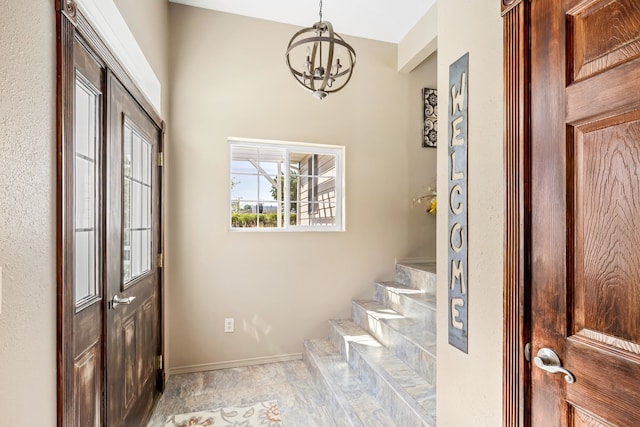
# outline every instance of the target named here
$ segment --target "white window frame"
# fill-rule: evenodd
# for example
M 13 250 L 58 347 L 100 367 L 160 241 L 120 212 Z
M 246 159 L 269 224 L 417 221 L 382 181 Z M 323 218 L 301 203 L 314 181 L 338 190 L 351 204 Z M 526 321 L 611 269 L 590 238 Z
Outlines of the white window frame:
M 228 163 L 229 169 L 228 194 L 228 229 L 233 232 L 345 232 L 345 146 L 297 142 L 234 137 L 228 137 Z M 233 227 L 231 211 L 232 203 L 231 191 L 232 173 L 232 146 L 243 146 L 265 148 L 277 148 L 285 150 L 285 163 L 288 167 L 283 168 L 284 176 L 284 212 L 289 212 L 291 201 L 289 196 L 290 192 L 289 168 L 290 160 L 290 152 L 312 154 L 322 154 L 335 156 L 335 178 L 336 206 L 335 225 L 330 226 L 316 225 L 291 225 L 285 220 L 282 227 Z

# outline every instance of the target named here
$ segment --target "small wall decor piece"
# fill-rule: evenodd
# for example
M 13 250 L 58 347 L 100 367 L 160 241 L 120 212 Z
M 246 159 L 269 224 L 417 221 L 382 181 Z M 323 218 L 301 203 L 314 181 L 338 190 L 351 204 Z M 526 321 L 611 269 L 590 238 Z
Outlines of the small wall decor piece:
M 424 126 L 422 147 L 437 147 L 437 89 L 424 88 L 422 89 L 423 101 L 423 118 Z

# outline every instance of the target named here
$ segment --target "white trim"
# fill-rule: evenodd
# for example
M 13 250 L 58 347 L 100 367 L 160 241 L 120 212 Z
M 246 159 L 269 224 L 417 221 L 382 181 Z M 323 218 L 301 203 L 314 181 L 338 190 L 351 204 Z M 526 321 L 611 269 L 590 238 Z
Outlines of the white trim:
M 344 150 L 344 146 L 336 145 L 314 143 L 312 142 L 304 142 L 280 140 L 272 140 L 251 138 L 235 137 L 228 137 L 227 140 L 229 142 L 242 143 L 244 142 L 249 143 L 270 144 L 278 146 L 286 145 L 306 147 L 308 151 L 304 151 L 311 153 L 315 152 L 314 150 L 320 149 L 337 150 Z M 321 151 L 327 153 L 330 151 Z
M 161 84 L 122 16 L 112 0 L 78 0 L 78 5 L 81 11 L 101 37 L 156 110 L 161 116 Z
M 240 367 L 273 363 L 293 361 L 302 359 L 302 353 L 295 353 L 291 354 L 288 354 L 273 356 L 244 359 L 229 361 L 204 364 L 182 366 L 168 369 L 168 374 L 170 375 L 192 373 Z

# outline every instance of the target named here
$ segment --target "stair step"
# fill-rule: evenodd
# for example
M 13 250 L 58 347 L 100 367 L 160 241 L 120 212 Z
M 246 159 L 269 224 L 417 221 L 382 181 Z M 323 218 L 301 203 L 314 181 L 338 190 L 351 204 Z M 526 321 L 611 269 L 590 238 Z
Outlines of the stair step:
M 408 366 L 419 374 L 431 384 L 436 385 L 436 334 L 428 330 L 422 322 L 410 319 L 378 302 L 369 300 L 353 300 L 352 305 L 352 315 L 353 321 L 372 335 Z
M 366 386 L 350 368 L 339 352 L 328 339 L 314 339 L 304 341 L 304 358 L 308 368 L 316 378 L 318 384 L 327 391 L 327 395 L 332 406 L 334 420 L 337 426 L 364 427 L 392 427 L 397 426 L 380 406 L 379 402 L 369 391 Z
M 408 287 L 425 291 L 425 293 L 435 296 L 437 292 L 436 283 L 436 266 L 435 262 L 421 262 L 417 263 L 400 263 L 396 264 L 396 280 Z
M 430 384 L 393 354 L 367 332 L 351 320 L 330 320 L 330 338 L 333 345 L 339 349 L 342 355 L 364 383 L 368 385 L 369 390 L 376 395 L 386 411 L 397 424 L 403 426 L 435 426 L 436 397 L 435 386 Z
M 429 331 L 436 333 L 436 296 L 426 293 L 422 290 L 412 288 L 395 281 L 379 282 L 375 283 L 374 298 L 380 303 L 398 312 L 404 316 L 423 323 Z

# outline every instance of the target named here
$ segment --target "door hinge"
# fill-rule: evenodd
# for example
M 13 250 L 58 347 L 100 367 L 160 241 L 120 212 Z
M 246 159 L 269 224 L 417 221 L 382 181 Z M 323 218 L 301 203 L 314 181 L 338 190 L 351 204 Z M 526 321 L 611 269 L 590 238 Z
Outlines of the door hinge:
M 162 167 L 164 166 L 164 159 L 163 152 L 158 152 L 157 157 L 157 166 Z
M 156 369 L 162 370 L 163 368 L 164 370 L 163 361 L 163 356 L 161 355 L 157 355 L 156 358 Z
M 524 353 L 525 359 L 529 362 L 531 362 L 531 343 L 529 342 L 530 343 L 526 343 L 524 349 Z
M 163 253 L 161 253 L 157 255 L 157 260 L 156 258 L 157 263 L 157 267 L 159 268 L 163 268 L 163 259 L 164 261 Z

